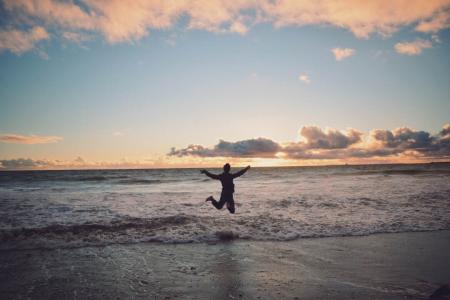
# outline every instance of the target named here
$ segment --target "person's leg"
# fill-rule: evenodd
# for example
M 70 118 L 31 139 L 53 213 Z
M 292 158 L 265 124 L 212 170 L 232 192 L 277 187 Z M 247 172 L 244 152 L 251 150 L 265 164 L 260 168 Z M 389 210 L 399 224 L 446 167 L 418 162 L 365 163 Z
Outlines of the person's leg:
M 211 196 L 206 199 L 206 201 L 211 201 L 211 202 L 215 208 L 220 209 L 224 206 L 226 202 L 226 198 L 225 198 L 222 193 L 220 200 L 221 201 L 217 201 Z
M 230 213 L 234 214 L 235 212 L 235 205 L 234 200 L 232 194 L 230 199 L 228 199 L 227 204 L 226 206 Z

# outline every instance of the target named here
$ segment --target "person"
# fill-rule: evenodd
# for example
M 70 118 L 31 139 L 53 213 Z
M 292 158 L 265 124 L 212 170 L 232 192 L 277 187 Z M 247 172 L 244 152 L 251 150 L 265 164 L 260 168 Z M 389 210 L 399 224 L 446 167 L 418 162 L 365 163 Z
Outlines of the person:
M 221 209 L 225 204 L 230 213 L 235 214 L 235 205 L 233 196 L 234 190 L 234 186 L 233 179 L 237 178 L 237 177 L 241 176 L 251 168 L 249 166 L 235 173 L 230 173 L 231 166 L 227 162 L 223 167 L 223 173 L 217 175 L 209 172 L 206 170 L 201 170 L 200 172 L 213 179 L 220 180 L 222 185 L 222 190 L 220 200 L 218 201 L 213 198 L 213 196 L 208 197 L 205 201 L 207 202 L 210 201 L 216 209 Z

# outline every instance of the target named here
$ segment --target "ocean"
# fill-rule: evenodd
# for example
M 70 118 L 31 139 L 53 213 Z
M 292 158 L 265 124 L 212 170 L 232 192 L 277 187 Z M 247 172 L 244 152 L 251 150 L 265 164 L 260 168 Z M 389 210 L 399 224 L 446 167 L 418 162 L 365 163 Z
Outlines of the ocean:
M 293 167 L 253 168 L 235 181 L 236 214 L 230 214 L 226 209 L 218 210 L 204 200 L 211 195 L 219 199 L 221 189 L 220 182 L 208 178 L 195 169 L 98 170 L 30 171 L 0 171 L 0 250 L 69 248 L 76 247 L 148 242 L 175 243 L 215 242 L 222 239 L 236 239 L 282 241 L 315 237 L 349 236 L 399 232 L 428 231 L 450 229 L 450 163 L 433 163 L 432 164 Z M 220 169 L 210 169 L 211 172 L 219 173 Z

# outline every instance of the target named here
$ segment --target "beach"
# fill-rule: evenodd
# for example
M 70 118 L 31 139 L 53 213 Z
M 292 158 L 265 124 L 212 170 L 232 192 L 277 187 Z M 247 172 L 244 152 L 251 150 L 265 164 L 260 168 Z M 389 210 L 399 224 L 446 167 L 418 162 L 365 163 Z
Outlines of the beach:
M 0 300 L 133 299 L 290 300 L 391 300 L 407 299 L 450 300 L 450 0 L 337 1 L 253 0 L 0 0 Z
M 439 286 L 450 282 L 450 231 L 400 233 L 353 237 L 309 238 L 286 242 L 232 240 L 209 243 L 172 244 L 146 243 L 61 249 L 21 250 L 2 251 L 0 257 L 0 298 L 5 299 L 210 299 L 427 299 Z
M 129 170 L 83 170 L 0 172 L 0 299 L 297 299 L 415 299 L 427 299 L 439 287 L 450 282 L 450 192 L 449 188 L 450 164 L 406 165 L 378 165 L 272 168 L 252 168 L 247 174 L 235 180 L 236 214 L 230 214 L 227 209 L 218 210 L 205 201 L 206 196 L 220 193 L 220 183 L 200 175 L 199 169 Z

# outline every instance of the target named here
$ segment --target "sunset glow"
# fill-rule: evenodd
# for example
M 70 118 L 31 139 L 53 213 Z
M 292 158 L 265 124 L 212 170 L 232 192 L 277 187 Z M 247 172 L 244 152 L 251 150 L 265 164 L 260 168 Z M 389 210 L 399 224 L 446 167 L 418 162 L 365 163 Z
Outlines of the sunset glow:
M 0 170 L 43 169 L 218 167 L 227 162 L 237 166 L 287 166 L 341 164 L 414 163 L 450 160 L 450 1 L 270 1 L 266 0 L 212 1 L 99 1 L 95 0 L 63 1 L 1 0 L 0 7 L 2 18 L 0 30 Z

